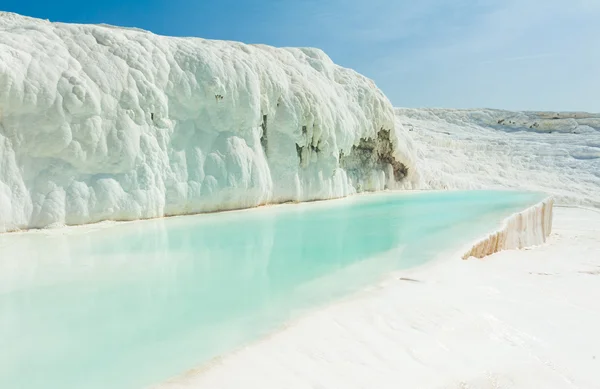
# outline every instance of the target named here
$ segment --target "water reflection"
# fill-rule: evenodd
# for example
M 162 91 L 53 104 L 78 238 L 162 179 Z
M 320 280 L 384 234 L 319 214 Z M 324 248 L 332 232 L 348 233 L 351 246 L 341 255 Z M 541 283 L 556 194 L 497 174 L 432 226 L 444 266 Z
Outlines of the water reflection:
M 441 251 L 472 239 L 507 215 L 539 199 L 537 194 L 506 192 L 457 192 L 404 196 L 385 195 L 360 197 L 344 201 L 148 221 L 103 228 L 66 230 L 62 232 L 13 234 L 0 236 L 0 388 L 137 388 L 168 378 L 265 333 L 294 316 L 301 310 L 346 294 L 392 270 L 425 262 Z

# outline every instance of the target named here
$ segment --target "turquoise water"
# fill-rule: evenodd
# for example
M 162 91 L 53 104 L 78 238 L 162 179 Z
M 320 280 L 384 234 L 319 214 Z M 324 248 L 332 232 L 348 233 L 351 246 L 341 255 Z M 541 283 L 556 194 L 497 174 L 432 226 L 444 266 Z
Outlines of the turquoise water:
M 265 334 L 307 310 L 341 297 L 379 279 L 389 272 L 425 263 L 444 250 L 457 249 L 494 228 L 503 218 L 540 200 L 543 196 L 534 193 L 475 191 L 368 195 L 337 201 L 270 207 L 246 211 L 173 218 L 122 224 L 105 228 L 80 228 L 43 233 L 6 234 L 0 236 L 0 388 L 39 389 L 60 388 L 141 388 L 186 371 Z

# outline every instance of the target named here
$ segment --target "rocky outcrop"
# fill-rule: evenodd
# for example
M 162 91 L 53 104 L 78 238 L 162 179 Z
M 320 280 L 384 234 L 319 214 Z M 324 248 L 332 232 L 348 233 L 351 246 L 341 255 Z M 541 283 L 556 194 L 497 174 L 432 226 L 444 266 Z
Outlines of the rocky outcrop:
M 349 69 L 337 65 L 321 50 L 310 48 L 283 48 L 190 38 L 169 38 L 144 31 L 103 26 L 56 23 L 0 12 L 0 205 L 0 232 L 54 225 L 76 225 L 108 220 L 131 220 L 252 207 L 265 204 L 329 199 L 347 196 L 363 190 L 382 190 L 401 179 L 404 186 L 411 186 L 407 172 L 412 172 L 413 150 L 408 146 L 401 127 L 396 128 L 392 104 L 371 80 Z M 341 163 L 340 154 L 350 156 Z M 354 170 L 351 178 L 344 169 Z
M 402 181 L 408 175 L 409 167 L 395 157 L 395 149 L 390 136 L 391 131 L 382 128 L 378 132 L 376 137 L 372 138 L 361 138 L 359 144 L 353 146 L 348 155 L 340 154 L 340 166 L 347 172 L 349 177 L 355 182 L 359 183 L 361 188 L 370 188 L 368 181 L 371 177 L 372 172 L 384 172 L 385 188 L 393 188 L 395 183 Z

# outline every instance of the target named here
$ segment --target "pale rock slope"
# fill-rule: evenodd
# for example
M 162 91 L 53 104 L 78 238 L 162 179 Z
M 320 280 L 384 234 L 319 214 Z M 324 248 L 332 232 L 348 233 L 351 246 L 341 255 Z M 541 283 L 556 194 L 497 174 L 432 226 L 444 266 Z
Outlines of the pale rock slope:
M 600 115 L 585 113 L 545 112 L 514 112 L 495 110 L 415 109 L 396 108 L 397 127 L 403 127 L 411 136 L 417 157 L 416 168 L 420 176 L 419 187 L 425 189 L 456 189 L 505 188 L 541 191 L 555 196 L 558 204 L 582 205 L 600 208 Z
M 412 187 L 416 181 L 410 143 L 401 127 L 396 128 L 392 105 L 372 81 L 351 70 L 336 66 L 322 51 L 315 49 L 283 48 L 190 38 L 167 38 L 139 30 L 97 25 L 76 25 L 56 23 L 0 12 L 0 231 L 60 224 L 83 224 L 107 219 L 126 220 L 256 206 L 264 203 L 334 198 L 365 190 Z

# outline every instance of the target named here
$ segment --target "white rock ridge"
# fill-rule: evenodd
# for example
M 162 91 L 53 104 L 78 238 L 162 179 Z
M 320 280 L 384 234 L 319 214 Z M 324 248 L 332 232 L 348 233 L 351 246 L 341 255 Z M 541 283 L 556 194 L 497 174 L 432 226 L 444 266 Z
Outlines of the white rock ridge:
M 392 105 L 372 81 L 351 70 L 336 66 L 322 51 L 315 49 L 283 48 L 190 38 L 169 38 L 138 30 L 107 26 L 52 23 L 8 13 L 0 13 L 0 232 L 24 228 L 91 223 L 107 219 L 126 220 L 257 206 L 268 203 L 342 197 L 359 191 L 412 186 L 415 179 L 411 149 L 401 126 L 396 129 Z

